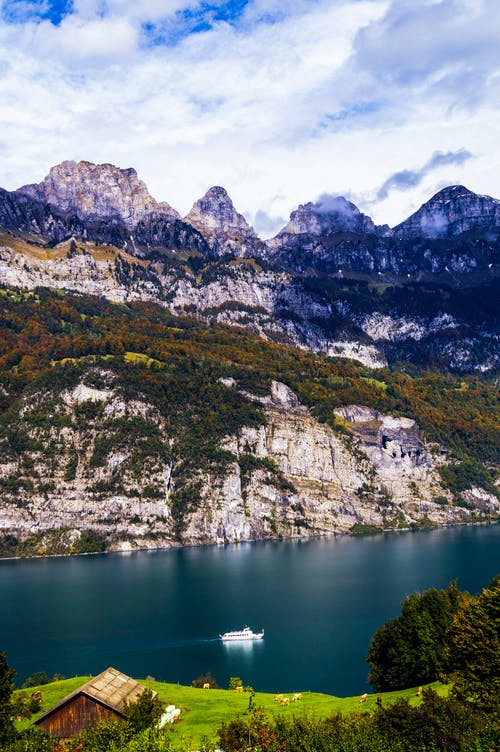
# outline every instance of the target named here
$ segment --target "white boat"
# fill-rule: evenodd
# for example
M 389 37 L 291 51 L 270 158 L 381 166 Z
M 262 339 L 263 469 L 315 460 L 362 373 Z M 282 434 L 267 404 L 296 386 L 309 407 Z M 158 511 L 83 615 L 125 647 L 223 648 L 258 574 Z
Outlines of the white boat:
M 220 639 L 224 641 L 256 640 L 262 639 L 264 636 L 264 629 L 259 633 L 255 633 L 248 627 L 246 627 L 242 630 L 232 631 L 224 633 L 219 635 Z

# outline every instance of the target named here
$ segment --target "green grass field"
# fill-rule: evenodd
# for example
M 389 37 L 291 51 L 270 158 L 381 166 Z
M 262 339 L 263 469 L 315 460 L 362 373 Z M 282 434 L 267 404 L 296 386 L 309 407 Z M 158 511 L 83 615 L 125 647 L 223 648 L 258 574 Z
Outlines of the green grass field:
M 186 750 L 199 748 L 203 741 L 215 742 L 217 729 L 222 723 L 238 716 L 244 717 L 248 712 L 250 694 L 221 689 L 204 690 L 192 687 L 147 680 L 140 680 L 144 685 L 157 692 L 160 699 L 165 705 L 174 704 L 182 710 L 180 720 L 172 727 L 173 747 Z M 354 711 L 366 712 L 374 708 L 378 696 L 384 704 L 405 696 L 413 705 L 421 702 L 415 688 L 396 692 L 369 694 L 366 702 L 360 704 L 360 696 L 342 698 L 314 692 L 303 692 L 300 700 L 292 701 L 293 692 L 283 694 L 291 699 L 289 705 L 280 705 L 271 693 L 256 692 L 253 703 L 272 715 L 306 714 L 311 717 L 323 718 L 338 713 L 346 713 Z M 42 694 L 42 710 L 32 720 L 88 681 L 90 677 L 81 676 L 20 691 L 32 692 L 38 689 Z M 440 695 L 445 695 L 449 692 L 447 687 L 438 683 L 430 684 Z M 24 728 L 30 724 L 27 720 L 17 724 L 19 729 Z

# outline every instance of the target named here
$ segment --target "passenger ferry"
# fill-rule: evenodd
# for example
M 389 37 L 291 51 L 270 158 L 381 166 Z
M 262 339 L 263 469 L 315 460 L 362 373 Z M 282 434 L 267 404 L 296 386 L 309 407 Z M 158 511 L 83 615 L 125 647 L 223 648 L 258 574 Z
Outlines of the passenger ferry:
M 249 627 L 245 627 L 243 630 L 233 631 L 228 632 L 219 635 L 220 639 L 224 641 L 256 640 L 262 639 L 264 636 L 264 629 L 259 633 L 254 633 Z

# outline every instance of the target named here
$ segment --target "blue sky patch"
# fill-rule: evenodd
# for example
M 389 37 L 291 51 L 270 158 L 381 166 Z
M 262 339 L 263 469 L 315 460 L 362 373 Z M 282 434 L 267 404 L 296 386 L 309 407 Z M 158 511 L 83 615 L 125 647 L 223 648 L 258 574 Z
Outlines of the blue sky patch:
M 162 45 L 172 46 L 178 43 L 190 35 L 208 31 L 216 24 L 221 22 L 236 24 L 241 17 L 250 0 L 231 0 L 227 2 L 201 2 L 198 6 L 185 9 L 176 13 L 175 17 L 159 24 L 147 23 L 143 24 L 143 32 L 148 44 L 157 46 Z
M 71 0 L 5 0 L 2 7 L 2 17 L 4 21 L 11 23 L 21 23 L 45 20 L 50 20 L 53 24 L 58 25 L 64 16 L 71 12 L 72 6 Z

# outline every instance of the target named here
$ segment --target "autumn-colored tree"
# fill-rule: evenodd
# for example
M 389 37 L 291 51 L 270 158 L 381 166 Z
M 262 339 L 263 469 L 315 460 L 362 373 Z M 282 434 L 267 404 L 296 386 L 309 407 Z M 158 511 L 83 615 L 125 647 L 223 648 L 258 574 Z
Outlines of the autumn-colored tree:
M 500 718 L 500 574 L 476 597 L 463 603 L 449 630 L 447 655 L 448 665 L 447 677 L 453 682 L 452 695 L 464 703 L 470 703 L 485 712 Z

